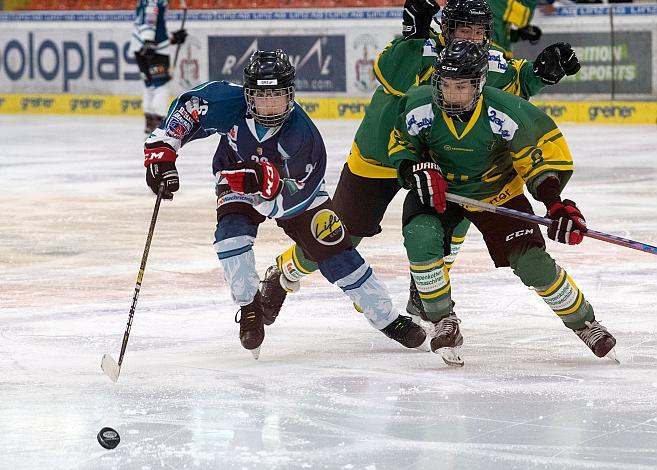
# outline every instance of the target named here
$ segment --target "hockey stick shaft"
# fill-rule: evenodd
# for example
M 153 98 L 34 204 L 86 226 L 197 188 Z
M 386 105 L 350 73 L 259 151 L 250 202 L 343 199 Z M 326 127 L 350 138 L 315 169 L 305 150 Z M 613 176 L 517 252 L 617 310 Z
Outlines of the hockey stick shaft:
M 183 13 L 181 25 L 180 29 L 184 29 L 186 21 L 187 15 L 187 9 L 186 0 L 181 0 L 180 5 L 183 9 Z M 180 48 L 182 44 L 178 42 L 176 49 L 174 57 L 173 65 L 173 69 L 175 70 L 179 54 Z
M 492 204 L 461 196 L 447 193 L 445 198 L 449 201 L 463 205 L 474 207 L 490 212 L 495 213 L 522 220 L 534 222 L 540 225 L 549 226 L 552 224 L 552 220 L 547 218 L 500 206 L 496 206 Z M 657 255 L 657 247 L 640 242 L 589 229 L 583 235 L 587 237 L 592 238 L 625 247 Z
M 143 277 L 149 253 L 151 243 L 157 219 L 162 198 L 164 190 L 164 184 L 161 182 L 158 192 L 153 212 L 147 237 L 136 282 L 135 291 L 133 297 L 126 328 L 123 339 L 120 353 L 118 361 L 118 367 L 120 368 L 125 354 L 133 320 L 140 291 Z

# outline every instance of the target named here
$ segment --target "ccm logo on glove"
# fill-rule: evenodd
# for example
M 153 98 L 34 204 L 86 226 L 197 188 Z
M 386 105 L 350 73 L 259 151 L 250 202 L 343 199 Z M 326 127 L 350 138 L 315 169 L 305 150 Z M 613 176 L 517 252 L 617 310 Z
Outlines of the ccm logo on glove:
M 278 171 L 272 163 L 268 162 L 240 162 L 229 169 L 221 171 L 221 175 L 226 178 L 228 184 L 233 192 L 247 194 L 260 194 L 265 200 L 272 200 L 280 193 L 283 185 Z

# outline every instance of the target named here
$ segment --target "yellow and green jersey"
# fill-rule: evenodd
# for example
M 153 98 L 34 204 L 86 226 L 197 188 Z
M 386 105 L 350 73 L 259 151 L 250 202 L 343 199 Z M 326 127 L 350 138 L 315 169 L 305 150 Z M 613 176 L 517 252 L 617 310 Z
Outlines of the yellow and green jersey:
M 573 172 L 572 157 L 564 137 L 552 119 L 539 109 L 524 99 L 491 87 L 485 87 L 468 122 L 462 122 L 447 115 L 433 103 L 431 86 L 420 86 L 410 90 L 400 102 L 400 110 L 389 148 L 390 161 L 398 168 L 405 159 L 415 162 L 432 161 L 439 165 L 452 193 L 499 205 L 522 193 L 525 184 L 533 195 L 537 186 L 548 176 L 558 176 L 563 188 Z
M 380 83 L 373 96 L 363 119 L 357 131 L 347 163 L 352 173 L 363 177 L 374 178 L 396 178 L 396 172 L 388 158 L 388 146 L 398 113 L 399 101 L 411 87 L 430 83 L 437 55 L 445 46 L 445 41 L 441 34 L 427 39 L 394 39 L 379 55 L 374 66 L 375 75 Z M 539 92 L 545 85 L 533 72 L 533 62 L 525 60 L 511 60 L 505 59 L 502 51 L 493 47 L 489 52 L 489 70 L 486 84 L 524 98 L 529 98 Z
M 494 45 L 504 52 L 507 57 L 513 57 L 511 50 L 511 43 L 517 40 L 514 36 L 511 26 L 520 29 L 530 24 L 537 4 L 537 0 L 487 0 L 493 14 L 493 22 L 492 41 Z

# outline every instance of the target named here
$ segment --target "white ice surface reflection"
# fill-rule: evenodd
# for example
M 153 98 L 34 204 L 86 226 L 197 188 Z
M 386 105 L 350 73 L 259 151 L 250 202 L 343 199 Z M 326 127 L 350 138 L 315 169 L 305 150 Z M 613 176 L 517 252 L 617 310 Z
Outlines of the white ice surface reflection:
M 473 229 L 452 273 L 453 292 L 464 335 L 464 369 L 448 369 L 437 355 L 405 350 L 368 326 L 336 288 L 316 275 L 306 280 L 268 332 L 259 362 L 239 346 L 229 294 L 213 250 L 214 204 L 210 164 L 216 138 L 188 145 L 179 160 L 182 188 L 173 201 L 162 206 L 121 377 L 116 385 L 100 372 L 101 354 L 118 355 L 154 199 L 143 180 L 140 119 L 0 116 L 2 134 L 0 212 L 0 467 L 10 469 L 70 468 L 93 469 L 217 468 L 228 469 L 622 469 L 657 469 L 657 257 L 589 239 L 577 247 L 547 245 L 595 305 L 598 318 L 616 335 L 621 366 L 596 358 L 509 270 L 494 270 L 478 232 Z M 565 194 L 578 202 L 592 228 L 657 245 L 657 133 L 654 126 L 564 127 L 578 166 Z M 361 244 L 362 252 L 388 285 L 400 310 L 406 303 L 408 277 L 399 225 L 401 200 L 396 198 L 384 223 L 384 233 Z M 358 122 L 318 122 L 330 152 L 327 179 L 332 191 Z M 260 273 L 288 243 L 281 230 L 270 222 L 260 228 L 256 251 Z M 118 429 L 122 442 L 114 451 L 103 450 L 95 440 L 103 425 Z

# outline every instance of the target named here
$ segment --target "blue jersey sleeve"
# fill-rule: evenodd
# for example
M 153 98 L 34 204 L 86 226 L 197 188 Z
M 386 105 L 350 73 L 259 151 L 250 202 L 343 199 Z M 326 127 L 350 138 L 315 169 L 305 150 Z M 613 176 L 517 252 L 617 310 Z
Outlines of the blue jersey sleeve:
M 282 191 L 274 200 L 262 202 L 254 207 L 262 214 L 271 218 L 291 218 L 328 200 L 328 194 L 325 189 L 324 179 L 326 168 L 327 155 L 323 140 L 319 132 L 308 116 L 303 111 L 297 107 L 283 127 L 278 143 L 278 150 L 282 158 L 281 178 L 284 184 Z
M 147 149 L 163 147 L 169 148 L 177 154 L 180 148 L 191 141 L 217 133 L 226 134 L 239 117 L 246 114 L 246 103 L 241 86 L 232 84 L 224 81 L 218 82 L 214 81 L 205 83 L 182 94 L 173 102 L 163 123 L 147 139 L 145 145 Z

